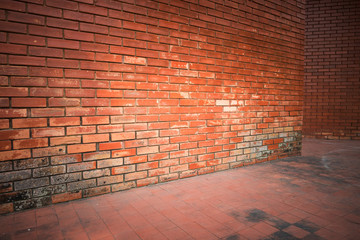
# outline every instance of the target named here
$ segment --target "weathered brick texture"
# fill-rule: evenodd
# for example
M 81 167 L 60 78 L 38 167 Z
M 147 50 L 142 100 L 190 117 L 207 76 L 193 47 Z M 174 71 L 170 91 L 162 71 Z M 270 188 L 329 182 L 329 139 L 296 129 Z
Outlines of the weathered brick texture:
M 306 7 L 307 12 L 306 23 L 305 52 L 305 83 L 304 122 L 303 131 L 304 135 L 321 138 L 334 139 L 360 139 L 360 16 L 360 2 L 356 0 L 308 0 Z
M 299 154 L 301 139 L 303 89 L 304 0 L 277 1 L 159 0 L 154 1 L 134 0 L 85 0 L 77 1 L 41 0 L 1 0 L 0 8 L 0 208 L 3 213 L 55 203 L 183 178 Z

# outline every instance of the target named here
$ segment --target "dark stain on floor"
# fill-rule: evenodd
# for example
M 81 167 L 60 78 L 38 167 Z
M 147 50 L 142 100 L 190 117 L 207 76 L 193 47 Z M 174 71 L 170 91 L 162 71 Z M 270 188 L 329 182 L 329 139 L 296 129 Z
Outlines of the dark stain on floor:
M 292 182 L 292 178 L 291 180 L 286 178 L 280 178 L 279 180 L 283 183 L 289 186 L 290 187 L 298 188 L 301 187 L 297 184 L 295 184 Z
M 233 211 L 228 214 L 236 219 L 241 217 L 239 216 L 241 216 L 239 212 Z
M 281 219 L 275 217 L 272 217 L 268 218 L 268 221 L 271 225 L 280 230 L 284 229 L 290 226 L 291 224 Z
M 301 240 L 325 240 L 325 239 L 315 234 L 311 234 L 309 235 L 308 235 Z
M 320 229 L 317 225 L 313 223 L 306 220 L 302 220 L 294 224 L 293 225 L 311 233 L 313 233 Z
M 258 209 L 254 208 L 256 209 L 252 209 L 246 212 L 249 214 L 246 217 L 247 221 L 252 222 L 259 222 L 267 219 L 268 217 L 267 213 L 259 209 Z
M 236 240 L 240 239 L 238 235 L 233 235 L 226 237 L 225 240 Z
M 282 231 L 277 231 L 279 232 L 276 232 L 269 236 L 263 239 L 264 240 L 295 240 L 299 239 L 287 233 Z

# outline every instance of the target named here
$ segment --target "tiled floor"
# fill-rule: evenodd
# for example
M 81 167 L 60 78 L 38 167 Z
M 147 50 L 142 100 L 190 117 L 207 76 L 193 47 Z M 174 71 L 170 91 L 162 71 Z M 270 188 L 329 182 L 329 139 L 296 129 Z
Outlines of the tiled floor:
M 360 239 L 360 141 L 332 141 L 304 139 L 303 156 L 286 159 L 182 180 L 128 191 L 31 210 L 0 217 L 0 239 L 77 239 L 123 239 L 127 240 L 138 239 L 181 239 L 226 239 L 230 240 L 245 239 Z

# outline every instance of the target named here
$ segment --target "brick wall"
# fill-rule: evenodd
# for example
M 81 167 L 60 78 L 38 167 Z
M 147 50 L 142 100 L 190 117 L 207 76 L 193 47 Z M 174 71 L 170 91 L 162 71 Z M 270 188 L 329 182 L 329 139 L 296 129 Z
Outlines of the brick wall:
M 18 1 L 2 0 L 0 14 L 0 81 L 1 87 L 0 130 L 0 212 L 4 213 L 30 208 L 193 176 L 298 154 L 301 142 L 303 71 L 304 1 L 217 1 L 197 0 L 193 1 L 161 0 L 156 1 L 134 0 L 119 1 L 105 0 L 82 0 L 74 1 L 52 0 L 28 0 Z
M 360 1 L 356 0 L 308 0 L 306 8 L 307 12 L 305 50 L 306 59 L 305 64 L 305 101 L 303 133 L 307 136 L 332 139 L 360 139 Z

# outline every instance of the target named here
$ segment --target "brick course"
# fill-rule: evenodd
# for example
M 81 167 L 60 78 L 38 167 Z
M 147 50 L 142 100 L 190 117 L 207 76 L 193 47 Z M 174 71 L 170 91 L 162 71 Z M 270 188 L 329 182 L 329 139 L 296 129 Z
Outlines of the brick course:
M 304 119 L 303 134 L 307 136 L 330 139 L 360 139 L 360 28 L 360 6 L 359 1 L 353 0 L 308 0 L 306 7 L 307 13 L 305 45 L 305 76 Z
M 0 4 L 0 118 L 0 208 L 3 213 L 148 185 L 290 156 L 299 154 L 301 142 L 303 86 L 304 0 L 279 1 L 172 1 L 114 1 L 100 0 L 76 1 L 32 0 L 22 1 L 3 0 Z

